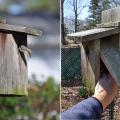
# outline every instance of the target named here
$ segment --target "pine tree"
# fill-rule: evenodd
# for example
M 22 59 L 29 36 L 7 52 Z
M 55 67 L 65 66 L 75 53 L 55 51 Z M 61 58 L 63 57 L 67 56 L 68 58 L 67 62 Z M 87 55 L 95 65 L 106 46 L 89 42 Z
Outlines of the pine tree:
M 102 10 L 105 10 L 110 9 L 110 4 L 109 0 L 103 0 L 102 3 Z
M 101 13 L 102 9 L 100 4 L 99 1 L 100 0 L 91 0 L 89 8 L 90 13 L 89 17 L 90 25 L 91 27 L 95 27 L 96 25 L 96 24 L 100 23 L 101 19 Z
M 96 25 L 97 24 L 101 22 L 101 12 L 104 10 L 106 10 L 110 8 L 110 4 L 109 0 L 91 0 L 89 8 L 90 14 L 88 20 L 89 18 L 90 24 L 91 27 L 95 27 Z

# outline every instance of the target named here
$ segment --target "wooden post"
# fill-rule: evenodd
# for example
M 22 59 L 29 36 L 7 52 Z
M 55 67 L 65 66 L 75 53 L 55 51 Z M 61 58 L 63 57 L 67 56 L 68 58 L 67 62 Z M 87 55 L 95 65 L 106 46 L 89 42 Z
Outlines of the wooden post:
M 94 90 L 94 88 L 100 76 L 100 41 L 99 39 L 97 40 L 91 41 L 87 43 L 83 43 L 83 46 L 81 46 L 81 62 L 82 70 L 83 78 L 83 82 L 85 82 L 86 86 L 92 90 L 93 92 Z M 86 46 L 88 49 L 88 51 L 85 50 Z M 90 53 L 85 53 L 88 52 Z
M 89 53 L 89 60 L 93 69 L 95 76 L 95 84 L 96 84 L 100 76 L 100 40 L 98 39 L 99 40 L 95 40 L 93 41 L 88 43 Z
M 86 52 L 84 48 L 84 45 L 81 45 L 81 64 L 82 76 L 82 80 L 85 85 L 90 91 L 94 91 L 95 81 L 95 75 L 90 62 L 88 59 L 88 55 L 87 57 Z

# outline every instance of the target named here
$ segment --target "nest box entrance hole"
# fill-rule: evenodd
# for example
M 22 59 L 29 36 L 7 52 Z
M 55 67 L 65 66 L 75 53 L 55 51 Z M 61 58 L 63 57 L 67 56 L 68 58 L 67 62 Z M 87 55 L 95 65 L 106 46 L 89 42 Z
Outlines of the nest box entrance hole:
M 27 47 L 27 34 L 26 33 L 22 33 L 16 32 L 17 33 L 13 33 L 12 35 L 15 41 L 17 46 L 22 59 L 23 59 L 24 62 L 27 67 L 27 60 L 26 60 L 24 52 L 19 50 L 20 47 L 22 46 Z
M 88 57 L 88 61 L 89 59 L 89 55 L 90 53 L 89 48 L 86 44 L 85 49 L 86 56 Z

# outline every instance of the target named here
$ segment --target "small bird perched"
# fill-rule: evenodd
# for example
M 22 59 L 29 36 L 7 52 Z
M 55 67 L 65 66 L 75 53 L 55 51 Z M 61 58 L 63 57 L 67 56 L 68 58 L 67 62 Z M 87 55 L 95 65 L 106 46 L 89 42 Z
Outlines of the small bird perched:
M 20 52 L 22 52 L 25 56 L 26 60 L 29 56 L 30 59 L 32 51 L 27 47 L 23 45 L 22 44 L 19 48 Z

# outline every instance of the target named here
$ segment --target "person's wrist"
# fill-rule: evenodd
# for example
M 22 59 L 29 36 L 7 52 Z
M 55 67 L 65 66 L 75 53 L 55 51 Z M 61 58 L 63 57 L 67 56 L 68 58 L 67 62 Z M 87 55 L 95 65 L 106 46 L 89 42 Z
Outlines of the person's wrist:
M 98 99 L 101 104 L 104 110 L 106 107 L 107 106 L 103 96 L 102 96 L 98 94 L 94 94 L 93 97 L 97 99 L 97 101 Z
M 111 76 L 105 76 L 99 80 L 95 88 L 95 92 L 93 96 L 95 98 L 100 101 L 101 105 L 102 104 L 104 110 L 111 102 L 112 102 L 115 97 L 116 93 L 117 95 L 118 87 L 114 80 Z
M 93 96 L 91 97 L 96 100 L 98 102 L 102 109 L 103 111 L 103 106 L 101 102 L 97 97 Z

